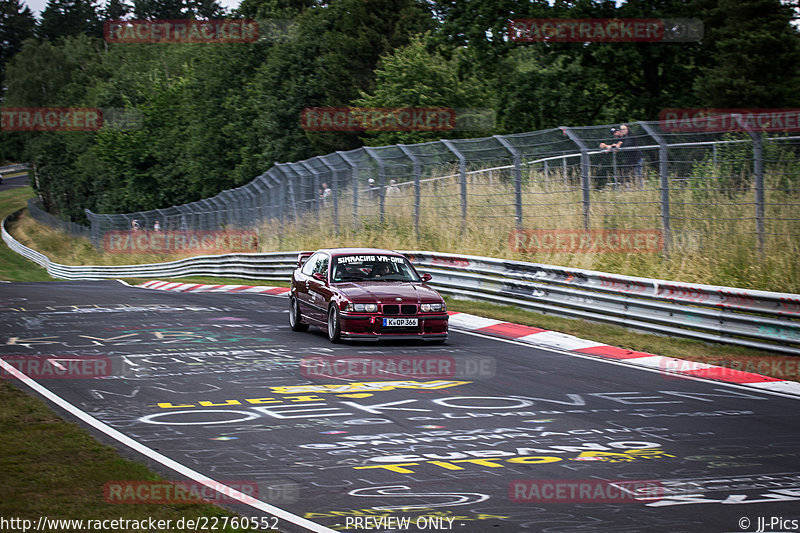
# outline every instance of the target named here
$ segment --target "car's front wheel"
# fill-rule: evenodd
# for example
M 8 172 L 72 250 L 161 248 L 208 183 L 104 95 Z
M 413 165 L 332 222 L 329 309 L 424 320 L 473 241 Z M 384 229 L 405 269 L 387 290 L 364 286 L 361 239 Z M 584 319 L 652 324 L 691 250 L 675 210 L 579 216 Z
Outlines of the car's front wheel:
M 293 331 L 298 332 L 302 332 L 307 331 L 309 327 L 308 324 L 303 323 L 299 309 L 299 306 L 296 297 L 290 297 L 289 312 L 289 316 L 290 326 Z
M 341 333 L 339 315 L 339 310 L 335 304 L 330 306 L 328 314 L 328 337 L 331 342 L 335 343 L 339 341 L 341 337 Z

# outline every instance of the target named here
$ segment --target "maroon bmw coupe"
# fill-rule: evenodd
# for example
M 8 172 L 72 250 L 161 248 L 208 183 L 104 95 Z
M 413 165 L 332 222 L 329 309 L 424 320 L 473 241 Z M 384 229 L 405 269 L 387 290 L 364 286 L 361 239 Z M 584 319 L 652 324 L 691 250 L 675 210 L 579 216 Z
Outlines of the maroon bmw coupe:
M 326 330 L 331 343 L 344 339 L 373 340 L 386 339 L 419 339 L 444 343 L 448 335 L 448 316 L 445 303 L 440 295 L 424 283 L 432 279 L 430 274 L 420 275 L 402 254 L 388 250 L 364 248 L 338 248 L 299 253 L 297 267 L 293 272 L 289 296 L 290 324 L 293 331 L 306 331 L 311 324 Z

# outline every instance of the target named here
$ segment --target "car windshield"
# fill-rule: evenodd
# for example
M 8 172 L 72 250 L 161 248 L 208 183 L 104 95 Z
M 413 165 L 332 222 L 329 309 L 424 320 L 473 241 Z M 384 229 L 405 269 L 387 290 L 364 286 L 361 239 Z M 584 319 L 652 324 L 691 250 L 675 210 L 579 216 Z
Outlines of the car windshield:
M 387 282 L 391 281 L 412 282 L 417 282 L 421 281 L 409 263 L 405 258 L 396 256 L 364 254 L 366 255 L 353 255 L 337 256 L 333 260 L 332 282 L 372 281 Z

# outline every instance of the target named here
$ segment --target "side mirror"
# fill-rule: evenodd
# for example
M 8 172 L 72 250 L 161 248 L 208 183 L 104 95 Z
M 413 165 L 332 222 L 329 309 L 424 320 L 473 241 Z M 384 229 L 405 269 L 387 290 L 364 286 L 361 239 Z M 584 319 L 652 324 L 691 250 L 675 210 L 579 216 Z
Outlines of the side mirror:
M 432 275 L 429 273 L 425 273 L 421 275 L 421 278 L 422 282 L 426 282 L 431 280 L 432 279 Z
M 318 273 L 313 273 L 312 277 L 317 280 L 323 282 L 327 281 L 326 280 L 326 276 L 324 274 L 320 273 L 316 272 Z

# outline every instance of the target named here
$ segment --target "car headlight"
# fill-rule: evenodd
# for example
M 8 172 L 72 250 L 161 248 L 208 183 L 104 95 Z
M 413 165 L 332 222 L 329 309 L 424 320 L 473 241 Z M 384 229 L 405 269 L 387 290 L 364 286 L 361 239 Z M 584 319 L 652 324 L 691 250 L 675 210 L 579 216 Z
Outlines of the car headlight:
M 345 311 L 356 312 L 377 312 L 377 304 L 373 303 L 348 303 Z
M 421 311 L 424 312 L 438 312 L 445 311 L 446 307 L 444 303 L 424 303 L 420 305 Z

